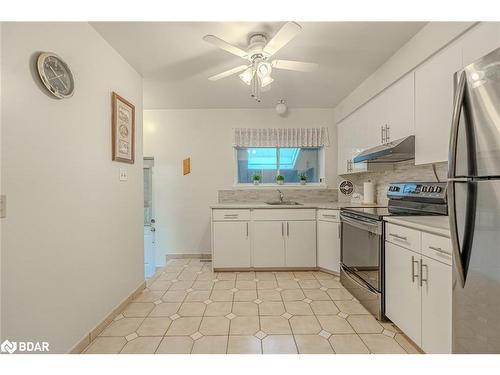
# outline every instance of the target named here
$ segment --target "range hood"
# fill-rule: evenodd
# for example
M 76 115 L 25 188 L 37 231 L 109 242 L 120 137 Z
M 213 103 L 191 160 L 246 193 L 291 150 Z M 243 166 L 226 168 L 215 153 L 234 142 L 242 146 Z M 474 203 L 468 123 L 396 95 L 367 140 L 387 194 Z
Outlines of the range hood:
M 369 163 L 393 163 L 415 159 L 415 136 L 411 135 L 382 145 L 371 148 L 364 151 L 359 154 L 353 159 L 354 163 L 366 162 Z

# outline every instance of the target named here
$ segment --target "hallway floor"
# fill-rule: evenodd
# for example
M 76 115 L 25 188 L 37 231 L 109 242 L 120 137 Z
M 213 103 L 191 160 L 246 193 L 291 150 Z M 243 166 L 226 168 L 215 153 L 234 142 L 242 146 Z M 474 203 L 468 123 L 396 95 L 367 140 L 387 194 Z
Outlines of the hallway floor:
M 416 349 L 392 323 L 379 323 L 341 285 L 338 277 L 322 272 L 212 272 L 210 262 L 203 262 L 198 259 L 176 259 L 170 261 L 148 284 L 146 289 L 116 317 L 88 347 L 84 353 L 166 353 L 188 354 L 217 353 L 224 354 L 333 353 L 419 353 Z

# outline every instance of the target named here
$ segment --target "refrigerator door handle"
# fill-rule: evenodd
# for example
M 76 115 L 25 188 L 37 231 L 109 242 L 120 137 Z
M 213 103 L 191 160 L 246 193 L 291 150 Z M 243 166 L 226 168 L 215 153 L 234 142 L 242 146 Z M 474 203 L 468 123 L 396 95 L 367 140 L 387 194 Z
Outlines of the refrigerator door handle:
M 459 236 L 458 232 L 456 216 L 455 193 L 455 183 L 452 181 L 448 181 L 447 188 L 448 198 L 449 214 L 450 230 L 450 234 L 452 245 L 453 258 L 460 285 L 463 288 L 465 284 L 464 270 L 461 257 L 460 248 Z
M 452 118 L 451 132 L 450 137 L 449 155 L 448 158 L 449 162 L 448 171 L 448 178 L 455 178 L 458 137 L 460 118 L 462 107 L 464 100 L 465 89 L 466 79 L 466 74 L 464 70 L 460 74 L 459 80 L 456 89 Z

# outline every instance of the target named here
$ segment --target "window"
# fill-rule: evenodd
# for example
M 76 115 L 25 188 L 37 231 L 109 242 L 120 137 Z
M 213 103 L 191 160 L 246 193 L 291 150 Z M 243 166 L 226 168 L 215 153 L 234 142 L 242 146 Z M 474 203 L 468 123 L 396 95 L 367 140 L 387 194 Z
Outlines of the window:
M 275 183 L 277 174 L 281 174 L 285 179 L 285 183 L 300 183 L 299 175 L 306 174 L 308 183 L 316 183 L 320 182 L 320 173 L 319 169 L 321 148 L 288 148 L 266 147 L 264 148 L 237 148 L 237 183 L 252 183 L 254 174 L 261 176 L 261 183 Z

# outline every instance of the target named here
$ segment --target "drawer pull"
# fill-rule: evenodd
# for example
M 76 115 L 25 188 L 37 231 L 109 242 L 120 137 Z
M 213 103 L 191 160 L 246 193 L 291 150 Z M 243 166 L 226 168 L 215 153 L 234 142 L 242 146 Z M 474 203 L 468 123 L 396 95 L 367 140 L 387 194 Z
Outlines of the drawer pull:
M 236 214 L 224 214 L 224 217 L 237 217 L 240 215 Z
M 446 254 L 451 256 L 451 253 L 448 252 L 439 247 L 429 246 L 427 246 L 431 249 L 437 251 L 437 252 Z
M 323 214 L 322 216 L 324 217 L 337 218 L 337 215 L 329 214 Z
M 407 237 L 406 236 L 402 236 L 397 234 L 391 233 L 389 233 L 389 235 L 396 238 L 397 239 L 398 239 L 402 240 L 407 241 Z

